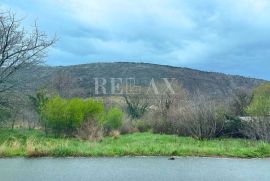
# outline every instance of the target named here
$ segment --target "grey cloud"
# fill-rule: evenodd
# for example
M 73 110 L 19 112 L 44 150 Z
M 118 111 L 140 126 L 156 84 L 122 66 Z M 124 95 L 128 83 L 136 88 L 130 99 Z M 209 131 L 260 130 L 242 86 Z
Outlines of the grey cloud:
M 137 1 L 138 5 L 144 5 L 143 10 L 134 6 L 134 2 L 129 2 L 125 1 L 125 6 L 115 6 L 108 8 L 99 6 L 107 6 L 103 1 L 93 0 L 94 5 L 105 12 L 86 12 L 82 15 L 79 15 L 78 11 L 87 11 L 87 7 L 81 10 L 74 9 L 56 1 L 49 1 L 50 3 L 43 1 L 37 2 L 26 0 L 30 3 L 23 3 L 13 0 L 4 0 L 4 3 L 12 8 L 16 8 L 28 13 L 32 16 L 38 16 L 41 23 L 41 27 L 50 33 L 57 32 L 60 38 L 56 48 L 50 55 L 48 59 L 49 64 L 62 65 L 102 61 L 141 61 L 190 67 L 213 71 L 221 71 L 223 72 L 270 79 L 269 70 L 270 60 L 270 2 L 263 0 L 252 1 L 238 0 L 229 0 L 225 1 L 213 0 L 199 1 L 195 0 Z M 77 2 L 88 5 L 86 1 L 78 0 Z M 135 8 L 128 10 L 120 8 L 127 8 Z M 109 9 L 110 12 L 104 11 Z

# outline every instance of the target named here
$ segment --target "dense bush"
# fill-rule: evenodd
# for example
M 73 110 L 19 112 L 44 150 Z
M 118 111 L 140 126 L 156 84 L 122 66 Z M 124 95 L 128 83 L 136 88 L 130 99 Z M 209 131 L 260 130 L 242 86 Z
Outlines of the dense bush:
M 250 105 L 251 106 L 248 106 L 247 110 L 246 110 L 249 115 L 254 116 L 268 116 L 270 113 L 270 95 L 259 95 L 261 96 L 256 96 L 252 101 Z
M 243 122 L 240 117 L 244 117 L 247 116 L 247 108 L 250 104 L 252 99 L 252 95 L 250 91 L 245 90 L 241 89 L 237 89 L 235 93 L 231 100 L 229 100 L 228 104 L 228 108 L 226 114 L 226 120 L 224 123 L 224 127 L 219 135 L 220 136 L 227 137 L 242 138 L 246 138 L 245 134 L 243 134 L 243 129 L 244 127 Z
M 105 128 L 109 130 L 113 130 L 118 129 L 123 125 L 123 119 L 124 113 L 118 108 L 112 108 L 106 113 L 105 118 L 104 123 L 103 123 Z
M 245 122 L 244 121 L 242 132 L 247 138 L 258 140 L 262 140 L 265 141 L 270 142 L 270 117 L 252 117 L 249 121 Z
M 254 139 L 258 139 L 270 142 L 270 84 L 266 83 L 261 85 L 254 90 L 253 94 L 253 98 L 251 102 L 251 103 L 245 111 L 249 114 L 250 118 L 249 120 L 245 122 L 244 127 L 242 131 L 248 138 Z
M 96 120 L 95 118 L 99 116 L 98 115 L 104 111 L 104 108 L 103 103 L 92 99 L 85 100 L 77 98 L 71 99 L 69 100 L 58 97 L 56 97 L 49 100 L 44 107 L 45 108 L 41 111 L 45 119 L 46 123 L 46 124 L 54 133 L 59 134 L 61 133 L 72 134 L 76 129 L 81 127 L 81 126 L 85 121 Z
M 82 124 L 80 128 L 79 128 L 77 133 L 76 136 L 77 137 L 81 139 L 92 140 L 98 141 L 102 139 L 104 132 L 103 127 L 97 121 L 91 120 L 93 121 L 87 121 L 83 123 Z
M 179 130 L 183 128 L 182 127 L 180 124 L 179 116 L 176 114 L 174 113 L 177 111 L 169 110 L 167 116 L 164 116 L 161 111 L 158 111 L 150 110 L 144 117 L 145 122 L 146 120 L 146 124 L 150 124 L 151 126 L 151 128 L 154 133 L 165 134 L 175 134 L 179 135 Z M 175 110 L 177 110 L 176 108 Z
M 241 90 L 237 90 L 230 104 L 230 116 L 235 116 L 233 117 L 241 116 L 245 116 L 247 115 L 246 110 L 249 105 L 250 105 L 252 98 L 252 94 L 246 90 L 240 89 Z
M 65 129 L 66 121 L 66 114 L 67 100 L 61 99 L 60 97 L 56 97 L 48 101 L 42 110 L 42 115 L 43 115 L 45 119 L 42 121 L 46 122 L 43 124 L 45 125 L 49 128 L 51 128 L 54 132 L 59 134 L 61 132 Z
M 169 134 L 174 134 L 184 136 L 190 136 L 199 139 L 211 139 L 219 136 L 240 137 L 265 140 L 270 141 L 270 121 L 269 117 L 270 103 L 270 86 L 263 85 L 255 90 L 251 99 L 247 94 L 242 93 L 235 97 L 233 104 L 235 108 L 239 106 L 241 107 L 234 112 L 232 112 L 225 103 L 216 102 L 199 95 L 193 95 L 190 97 L 179 87 L 179 94 L 175 95 L 166 93 L 157 95 L 149 103 L 149 98 L 143 97 L 142 100 L 137 100 L 133 97 L 131 107 L 134 105 L 139 109 L 143 108 L 144 111 L 137 115 L 143 119 L 143 121 L 129 114 L 130 121 L 124 120 L 124 114 L 121 109 L 112 107 L 106 113 L 103 102 L 92 99 L 83 100 L 78 98 L 70 99 L 65 99 L 58 97 L 49 100 L 42 110 L 42 114 L 46 119 L 46 124 L 51 131 L 58 134 L 64 133 L 69 135 L 76 133 L 77 136 L 88 139 L 90 138 L 99 139 L 103 133 L 107 134 L 117 130 L 123 133 L 130 133 L 138 130 L 142 132 L 150 130 L 156 133 Z M 249 121 L 243 121 L 239 116 L 246 115 L 247 112 L 251 116 Z M 126 98 L 126 104 L 130 103 L 131 98 Z M 249 101 L 251 103 L 248 107 Z
M 154 132 L 158 133 L 169 134 L 175 134 L 183 136 L 190 136 L 199 139 L 208 139 L 216 137 L 220 134 L 223 129 L 226 118 L 223 110 L 215 102 L 207 100 L 201 97 L 194 97 L 193 101 L 187 101 L 183 102 L 177 106 L 172 106 L 167 110 L 167 114 L 162 114 L 163 112 L 153 112 L 148 116 L 151 123 Z
M 253 98 L 251 102 L 251 103 L 246 110 L 249 115 L 254 116 L 269 116 L 270 112 L 270 84 L 263 84 L 255 89 L 253 93 Z
M 54 133 L 58 135 L 63 133 L 67 135 L 75 135 L 84 139 L 92 139 L 99 140 L 103 134 L 103 127 L 107 131 L 115 130 L 120 128 L 122 126 L 124 113 L 118 108 L 110 108 L 107 113 L 104 109 L 104 105 L 103 102 L 92 99 L 88 99 L 86 100 L 78 98 L 68 99 L 64 99 L 58 96 L 51 99 L 47 102 L 42 111 L 42 114 L 45 119 L 47 127 Z
M 89 99 L 85 100 L 82 101 L 84 101 L 84 105 L 83 109 L 84 108 L 83 112 L 85 113 L 85 120 L 89 119 L 91 120 L 95 119 L 99 119 L 100 113 L 101 115 L 104 111 L 104 105 L 102 101 L 100 101 L 93 99 Z
M 184 111 L 180 114 L 180 118 L 182 121 L 181 123 L 183 127 L 186 131 L 188 135 L 198 139 L 208 139 L 213 138 L 219 135 L 222 130 L 224 126 L 225 120 L 226 120 L 224 112 L 220 109 L 218 107 L 214 102 L 210 102 L 203 100 L 197 100 L 197 102 L 187 106 Z
M 139 131 L 134 125 L 134 120 L 132 120 L 128 118 L 124 118 L 123 124 L 119 130 L 120 130 L 121 134 L 129 134 L 134 133 Z
M 220 134 L 220 136 L 227 137 L 242 138 L 246 137 L 244 133 L 243 134 L 244 125 L 243 121 L 237 116 L 230 116 L 226 115 L 226 119 L 227 118 L 224 124 L 224 127 Z

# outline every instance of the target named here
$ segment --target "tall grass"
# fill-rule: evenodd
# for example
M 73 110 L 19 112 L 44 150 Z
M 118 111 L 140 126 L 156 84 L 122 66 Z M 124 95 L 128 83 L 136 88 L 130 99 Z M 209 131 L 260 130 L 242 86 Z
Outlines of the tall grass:
M 258 157 L 270 157 L 270 144 L 263 142 L 254 141 L 242 139 L 224 139 L 202 140 L 198 140 L 188 137 L 181 137 L 170 135 L 163 135 L 148 133 L 138 133 L 126 135 L 122 135 L 118 138 L 107 137 L 102 140 L 97 142 L 80 140 L 75 138 L 64 138 L 46 137 L 42 132 L 34 130 L 0 130 L 0 157 L 12 157 L 16 156 L 33 157 L 47 156 L 60 157 L 70 156 L 79 157 L 117 156 L 180 156 L 210 156 L 233 157 L 247 158 Z

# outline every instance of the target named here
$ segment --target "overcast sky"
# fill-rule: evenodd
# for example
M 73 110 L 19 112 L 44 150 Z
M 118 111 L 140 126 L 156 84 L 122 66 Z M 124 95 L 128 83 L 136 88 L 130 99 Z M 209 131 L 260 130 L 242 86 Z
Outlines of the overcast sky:
M 32 25 L 34 21 L 38 20 L 41 29 L 52 35 L 56 32 L 60 40 L 50 51 L 46 64 L 55 65 L 66 65 L 97 62 L 131 61 L 163 64 L 188 67 L 203 70 L 236 74 L 266 79 L 270 80 L 270 0 L 264 0 L 139 0 L 16 0 L 0 0 L 2 9 L 9 9 L 17 13 L 17 17 L 25 17 L 24 26 Z

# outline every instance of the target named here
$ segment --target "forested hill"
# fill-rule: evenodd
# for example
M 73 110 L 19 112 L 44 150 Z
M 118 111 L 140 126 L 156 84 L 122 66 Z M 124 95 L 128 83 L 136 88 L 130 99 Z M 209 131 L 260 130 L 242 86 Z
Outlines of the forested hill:
M 94 92 L 94 78 L 103 78 L 109 81 L 106 86 L 110 87 L 110 78 L 135 78 L 137 84 L 142 84 L 147 86 L 152 78 L 157 81 L 163 78 L 176 78 L 190 93 L 199 92 L 205 95 L 208 95 L 212 97 L 223 97 L 232 95 L 237 89 L 251 90 L 256 86 L 265 81 L 262 80 L 232 75 L 228 75 L 221 73 L 207 72 L 186 68 L 167 66 L 154 64 L 140 63 L 126 63 L 123 62 L 119 63 L 95 63 L 70 66 L 50 67 L 41 67 L 36 71 L 29 73 L 30 69 L 19 74 L 24 77 L 28 77 L 28 80 L 32 80 L 28 84 L 29 89 L 36 90 L 42 87 L 47 86 L 58 81 L 59 85 L 64 84 L 70 87 L 62 89 L 72 89 L 69 91 L 78 91 L 83 92 L 84 96 L 91 96 Z

